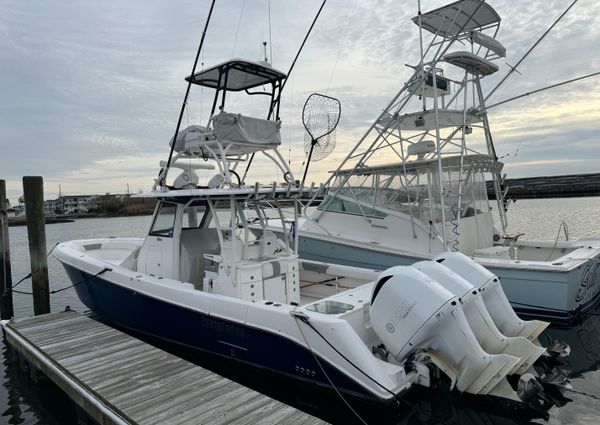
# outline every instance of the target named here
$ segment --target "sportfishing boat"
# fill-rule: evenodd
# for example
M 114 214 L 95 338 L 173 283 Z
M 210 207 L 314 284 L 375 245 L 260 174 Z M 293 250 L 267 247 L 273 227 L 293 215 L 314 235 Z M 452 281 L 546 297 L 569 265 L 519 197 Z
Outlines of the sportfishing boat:
M 208 125 L 192 125 L 174 134 L 170 152 L 151 191 L 141 195 L 158 200 L 150 230 L 144 238 L 103 238 L 65 242 L 56 247 L 53 254 L 63 264 L 83 304 L 109 322 L 192 349 L 222 356 L 339 391 L 344 396 L 349 395 L 389 403 L 416 385 L 430 386 L 439 370 L 448 377 L 451 386 L 463 392 L 521 403 L 530 389 L 534 362 L 550 356 L 537 340 L 547 322 L 520 320 L 511 308 L 495 276 L 460 253 L 447 253 L 432 261 L 378 271 L 300 259 L 297 254 L 299 239 L 295 218 L 287 219 L 283 207 L 298 208 L 300 200 L 314 196 L 314 190 L 301 188 L 277 148 L 280 144 L 279 100 L 287 75 L 264 62 L 234 59 L 189 75 L 188 88 L 195 84 L 216 91 Z M 226 111 L 226 93 L 245 92 L 253 99 L 257 93 L 269 98 L 266 119 Z M 286 182 L 245 185 L 253 170 L 249 160 L 260 154 L 281 170 Z M 267 228 L 267 220 L 275 213 L 280 218 L 281 240 Z M 199 183 L 198 169 L 215 170 L 215 175 L 204 184 Z M 506 375 L 523 376 L 516 388 L 512 388 Z M 179 172 L 175 178 L 169 177 L 169 170 Z
M 300 221 L 300 257 L 382 270 L 391 266 L 432 258 L 447 250 L 464 253 L 498 276 L 511 303 L 517 312 L 553 319 L 568 319 L 591 307 L 600 295 L 600 239 L 566 240 L 526 240 L 523 233 L 510 233 L 506 213 L 508 206 L 507 190 L 504 186 L 503 166 L 496 154 L 487 112 L 486 97 L 480 81 L 500 70 L 497 61 L 505 56 L 506 50 L 496 38 L 501 18 L 487 2 L 476 0 L 461 0 L 429 12 L 419 14 L 412 19 L 419 31 L 421 57 L 411 76 L 326 182 L 322 201 L 316 210 L 309 202 Z M 493 209 L 486 192 L 486 178 L 493 180 L 496 204 Z M 270 229 L 278 232 L 276 222 Z

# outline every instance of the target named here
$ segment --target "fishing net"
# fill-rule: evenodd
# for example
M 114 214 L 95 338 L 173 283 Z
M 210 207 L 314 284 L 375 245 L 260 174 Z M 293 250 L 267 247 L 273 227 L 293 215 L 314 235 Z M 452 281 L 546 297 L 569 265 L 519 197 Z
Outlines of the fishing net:
M 308 161 L 312 160 L 317 161 L 324 158 L 332 152 L 335 147 L 336 141 L 336 137 L 335 130 L 339 122 L 341 114 L 341 105 L 338 99 L 316 93 L 312 93 L 308 98 L 303 108 L 302 119 L 305 130 L 304 147 L 305 153 L 309 156 Z

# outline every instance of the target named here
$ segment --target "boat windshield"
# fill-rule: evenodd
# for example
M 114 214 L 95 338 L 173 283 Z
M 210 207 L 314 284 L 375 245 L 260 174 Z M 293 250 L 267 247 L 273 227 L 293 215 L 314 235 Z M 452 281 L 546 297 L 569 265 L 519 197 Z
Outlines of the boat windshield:
M 436 163 L 432 162 L 429 166 L 419 167 L 408 167 L 405 173 L 400 165 L 394 172 L 389 169 L 362 174 L 353 174 L 339 191 L 325 198 L 320 208 L 331 211 L 362 215 L 379 218 L 398 212 L 410 215 L 425 223 L 429 222 L 438 223 L 442 221 L 441 206 L 441 196 L 444 196 L 445 210 L 456 217 L 460 213 L 460 217 L 470 217 L 489 211 L 489 206 L 483 169 L 472 166 L 464 168 L 460 172 L 460 163 L 451 162 L 443 167 L 443 190 L 439 191 L 439 181 Z M 460 182 L 463 188 L 459 191 Z M 344 179 L 345 175 L 337 178 Z

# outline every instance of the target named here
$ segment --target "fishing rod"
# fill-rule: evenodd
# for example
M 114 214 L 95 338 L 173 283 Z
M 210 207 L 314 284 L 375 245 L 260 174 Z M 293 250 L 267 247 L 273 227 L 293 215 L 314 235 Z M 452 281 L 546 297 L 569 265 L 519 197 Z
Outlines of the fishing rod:
M 502 79 L 489 93 L 484 99 L 484 102 L 488 100 L 495 92 L 508 78 L 511 74 L 517 70 L 517 68 L 526 58 L 539 44 L 547 35 L 558 23 L 569 11 L 577 2 L 579 0 L 574 0 L 567 8 L 554 22 L 541 36 L 532 46 L 521 58 L 515 66 L 509 66 L 510 70 Z
M 177 137 L 187 103 L 193 79 L 193 78 L 189 78 L 183 102 L 181 108 L 177 124 L 173 138 L 173 142 L 170 149 L 168 160 L 164 169 L 159 175 L 158 182 L 159 186 L 164 187 L 163 184 L 166 185 L 167 174 L 171 163 Z M 195 73 L 207 30 L 212 14 L 216 0 L 212 0 L 208 15 L 194 62 L 191 74 L 192 77 Z
M 529 92 L 498 102 L 486 107 L 482 112 L 487 112 L 488 109 L 504 104 L 509 102 L 541 92 L 550 89 L 554 88 L 571 83 L 585 79 L 600 75 L 600 71 L 596 72 L 557 83 Z
M 291 73 L 301 52 L 302 51 L 307 40 L 312 31 L 314 26 L 320 15 L 325 5 L 327 0 L 323 0 L 320 7 L 315 16 L 307 33 L 306 34 L 304 39 L 287 73 L 287 77 L 282 84 L 280 91 L 280 95 L 283 88 L 284 88 Z

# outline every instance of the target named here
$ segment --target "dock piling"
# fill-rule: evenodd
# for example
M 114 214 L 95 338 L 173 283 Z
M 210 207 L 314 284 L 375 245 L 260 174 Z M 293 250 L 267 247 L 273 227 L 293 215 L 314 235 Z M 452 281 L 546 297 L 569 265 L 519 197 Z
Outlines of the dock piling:
M 25 176 L 23 179 L 23 184 L 29 245 L 30 258 L 31 264 L 32 287 L 34 310 L 35 315 L 45 314 L 50 312 L 48 269 L 47 262 L 45 224 L 44 211 L 43 178 L 39 176 Z
M 10 319 L 14 316 L 12 294 L 12 275 L 10 257 L 10 249 L 8 223 L 7 202 L 5 180 L 0 180 L 0 320 L 6 320 Z

